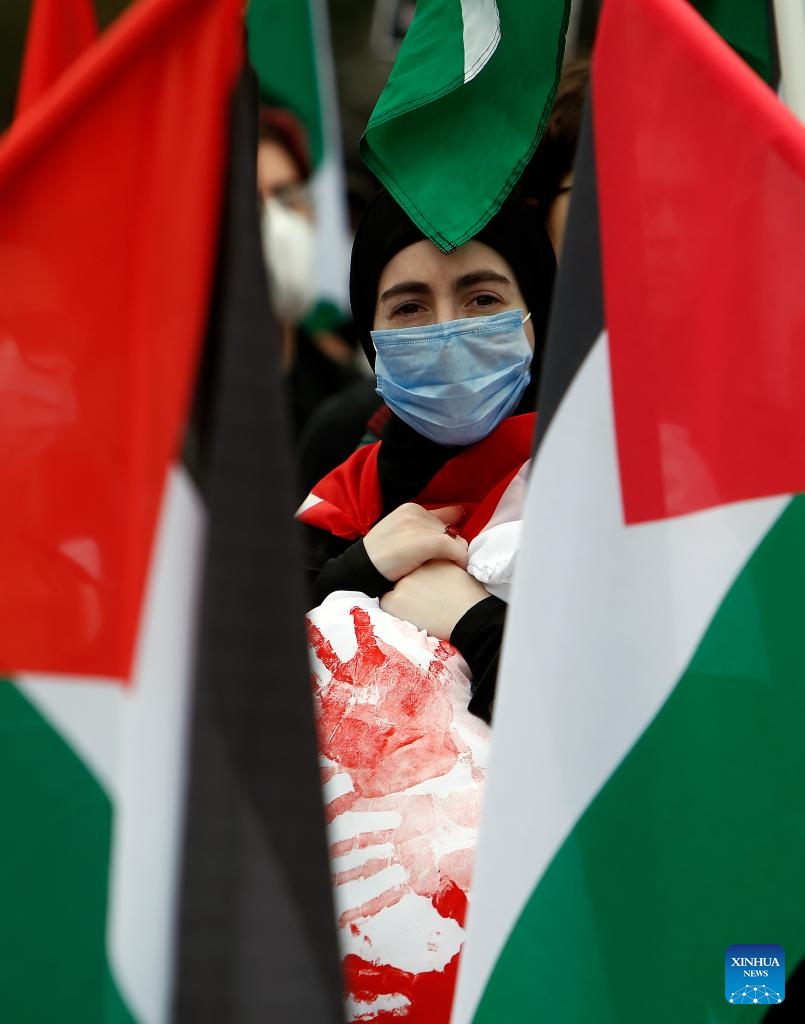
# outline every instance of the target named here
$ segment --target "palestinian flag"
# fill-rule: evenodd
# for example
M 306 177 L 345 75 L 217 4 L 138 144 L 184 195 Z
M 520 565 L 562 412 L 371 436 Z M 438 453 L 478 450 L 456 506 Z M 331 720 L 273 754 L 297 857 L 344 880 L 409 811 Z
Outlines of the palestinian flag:
M 313 168 L 311 183 L 316 215 L 315 266 L 319 304 L 318 317 L 314 308 L 310 323 L 318 327 L 328 325 L 325 307 L 348 311 L 348 272 L 351 237 L 349 228 L 334 64 L 330 40 L 327 4 L 324 0 L 250 0 L 246 18 L 250 61 L 257 72 L 262 98 L 271 105 L 286 107 L 295 113 L 306 129 Z
M 339 990 L 303 629 L 303 604 L 291 528 L 291 489 L 283 433 L 270 430 L 282 416 L 272 340 L 255 334 L 269 318 L 254 204 L 254 120 L 240 122 L 241 170 L 228 176 L 241 201 L 222 210 L 231 97 L 242 58 L 241 0 L 144 0 L 126 14 L 23 113 L 0 146 L 0 279 L 4 284 L 0 316 L 0 557 L 5 579 L 0 604 L 0 818 L 4 826 L 0 868 L 0 1016 L 4 1021 L 160 1024 L 167 1021 L 338 1020 Z M 196 410 L 194 477 L 179 457 L 208 317 L 221 212 L 227 257 L 248 226 L 241 262 L 219 263 L 213 345 Z M 218 788 L 202 808 L 201 751 Z M 197 883 L 212 874 L 218 889 L 202 901 Z
M 387 84 L 372 113 L 361 146 L 363 159 L 419 228 L 447 253 L 477 233 L 497 210 L 517 180 L 536 147 L 549 117 L 562 64 L 570 0 L 417 0 L 415 17 L 406 33 Z
M 801 128 L 765 86 L 682 0 L 607 0 L 594 59 L 592 111 L 581 146 L 539 406 L 538 439 L 499 680 L 488 785 L 453 1024 L 536 1019 L 548 1012 L 567 1024 L 732 1023 L 736 1010 L 725 998 L 723 963 L 728 945 L 772 942 L 784 947 L 789 974 L 805 957 L 805 743 L 805 645 L 805 497 L 805 298 L 796 269 L 805 261 L 805 139 Z M 740 1012 L 757 1022 L 767 1008 L 759 1003 Z
M 16 111 L 17 116 L 50 87 L 70 64 L 97 36 L 98 29 L 92 0 L 34 0 L 32 5 L 25 51 L 17 96 Z
M 184 845 L 175 1024 L 256 1024 L 276 1020 L 296 1024 L 341 1024 L 342 984 L 337 951 L 304 623 L 307 600 L 302 554 L 293 515 L 296 481 L 279 366 L 280 343 L 269 305 L 256 212 L 256 94 L 243 76 L 234 103 L 228 189 L 210 327 L 200 373 L 186 457 L 196 471 L 207 512 L 207 538 L 201 603 Z

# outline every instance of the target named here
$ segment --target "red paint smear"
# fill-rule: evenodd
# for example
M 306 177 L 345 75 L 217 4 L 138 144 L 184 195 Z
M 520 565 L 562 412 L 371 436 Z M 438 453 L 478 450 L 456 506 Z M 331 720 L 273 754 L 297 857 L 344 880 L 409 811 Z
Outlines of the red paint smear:
M 472 844 L 464 849 L 451 851 L 440 858 L 438 866 L 440 877 L 445 880 L 455 882 L 465 893 L 470 891 L 473 874 L 475 850 Z
M 442 662 L 446 662 L 458 653 L 456 648 L 446 640 L 440 640 L 434 652 L 435 656 Z
M 351 612 L 353 620 L 358 648 L 355 657 L 362 668 L 368 669 L 372 666 L 381 667 L 386 659 L 381 650 L 372 625 L 368 612 L 360 607 L 354 607 Z
M 345 662 L 340 659 L 327 639 L 314 624 L 309 627 L 309 640 L 312 650 L 333 677 L 329 685 L 320 695 L 318 726 L 321 753 L 350 771 L 357 796 L 379 796 L 402 791 L 427 779 L 447 774 L 456 762 L 459 752 L 450 731 L 452 708 L 445 690 L 444 650 L 424 672 L 397 650 L 376 637 L 368 612 L 355 606 L 351 611 L 358 647 L 352 658 Z M 362 689 L 379 695 L 364 703 L 356 699 Z
M 393 861 L 388 857 L 383 858 L 373 858 L 349 869 L 333 874 L 333 880 L 336 885 L 341 885 L 362 878 L 364 879 L 369 878 L 390 866 Z
M 474 858 L 473 844 L 439 855 L 439 837 L 452 827 L 477 828 L 481 792 L 407 793 L 412 786 L 448 773 L 460 759 L 467 759 L 472 778 L 480 784 L 485 773 L 473 763 L 472 751 L 454 730 L 454 709 L 450 693 L 458 656 L 451 644 L 440 641 L 426 670 L 412 663 L 398 650 L 377 637 L 368 612 L 357 607 L 350 610 L 358 649 L 350 659 L 342 661 L 317 626 L 309 627 L 310 645 L 331 676 L 316 683 L 320 752 L 351 775 L 354 791 L 337 797 L 326 807 L 329 822 L 347 812 L 398 812 L 399 826 L 360 833 L 333 844 L 329 854 L 334 858 L 355 849 L 392 842 L 392 857 L 376 858 L 336 876 L 335 885 L 368 876 L 394 863 L 404 867 L 408 878 L 404 886 L 394 885 L 361 906 L 345 909 L 338 922 L 357 939 L 361 934 L 360 922 L 395 904 L 409 891 L 427 898 L 437 914 L 463 926 Z M 448 1024 L 456 978 L 458 955 L 442 970 L 412 974 L 388 964 L 373 964 L 352 953 L 344 958 L 345 983 L 362 1010 L 376 1022 L 405 1020 L 409 1024 Z M 373 1012 L 370 1005 L 380 996 L 404 995 L 412 1004 L 406 1009 Z
M 432 901 L 434 907 L 443 917 L 455 920 L 459 925 L 464 926 L 468 902 L 466 893 L 452 880 L 448 880 L 437 893 L 433 896 Z
M 325 818 L 328 824 L 333 822 L 337 817 L 351 809 L 355 799 L 354 793 L 349 792 L 337 797 L 327 804 L 325 808 Z
M 350 837 L 330 845 L 330 855 L 331 859 L 377 844 L 391 841 L 394 837 L 394 831 L 390 828 L 373 832 L 360 833 L 356 836 Z
M 452 730 L 454 713 L 449 691 L 453 671 L 447 663 L 458 655 L 449 643 L 439 642 L 427 672 L 410 663 L 398 650 L 377 639 L 367 612 L 355 607 L 351 612 L 359 649 L 351 659 L 343 663 L 319 629 L 312 625 L 309 632 L 311 646 L 331 673 L 330 682 L 318 686 L 318 723 L 321 751 L 342 769 L 348 770 L 353 783 L 352 791 L 334 798 L 325 809 L 329 824 L 346 812 L 396 812 L 401 820 L 397 827 L 372 830 L 339 840 L 330 847 L 331 859 L 355 850 L 392 842 L 395 849 L 391 861 L 405 867 L 409 890 L 430 900 L 447 879 L 460 888 L 469 890 L 473 861 L 472 845 L 437 856 L 431 840 L 452 826 L 470 829 L 478 827 L 481 792 L 465 791 L 442 795 L 405 793 L 409 787 L 451 771 L 460 757 L 472 759 L 472 752 Z M 388 892 L 377 903 L 377 911 L 400 898 L 398 892 Z M 369 704 L 356 700 L 361 689 L 372 688 Z M 480 784 L 484 774 L 481 768 L 471 769 L 473 780 Z M 348 880 L 339 876 L 336 883 Z
M 317 626 L 308 620 L 307 623 L 308 641 L 312 649 L 321 662 L 331 673 L 336 679 L 345 680 L 344 666 L 328 639 L 323 635 Z
M 408 893 L 408 888 L 398 884 L 391 886 L 378 895 L 355 907 L 350 908 L 342 912 L 338 919 L 337 924 L 339 929 L 359 919 L 366 919 L 374 917 L 382 911 L 394 906 L 400 902 Z
M 458 952 L 441 972 L 437 971 L 413 974 L 384 965 L 380 966 L 372 964 L 353 954 L 346 956 L 343 961 L 344 978 L 347 991 L 353 995 L 357 1002 L 370 1004 L 380 996 L 402 994 L 410 1000 L 410 1007 L 405 1011 L 380 1011 L 372 1018 L 373 1024 L 398 1024 L 402 1018 L 407 1024 L 449 1024 L 460 954 Z

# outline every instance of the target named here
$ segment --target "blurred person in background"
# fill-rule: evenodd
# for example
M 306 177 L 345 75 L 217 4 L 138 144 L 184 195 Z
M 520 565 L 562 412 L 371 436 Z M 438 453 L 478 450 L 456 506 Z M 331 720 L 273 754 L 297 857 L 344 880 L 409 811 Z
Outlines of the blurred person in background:
M 356 350 L 360 377 L 320 404 L 310 417 L 299 439 L 297 458 L 301 500 L 320 479 L 342 462 L 362 443 L 377 440 L 389 411 L 375 391 L 374 373 L 361 347 L 355 322 L 351 320 L 342 329 Z M 359 128 L 347 134 L 345 166 L 349 220 L 353 236 L 364 211 L 380 188 L 378 181 L 361 160 L 359 154 Z
M 589 57 L 581 56 L 566 60 L 547 127 L 535 152 L 521 176 L 517 190 L 527 203 L 537 207 L 558 258 L 561 252 L 573 180 L 573 167 L 584 107 L 589 87 L 590 66 Z
M 321 403 L 359 378 L 355 344 L 333 330 L 310 330 L 303 323 L 316 304 L 315 247 L 315 212 L 309 185 L 311 170 L 308 146 L 304 130 L 293 113 L 283 108 L 262 106 L 259 114 L 257 162 L 257 185 L 261 211 L 263 249 L 272 306 L 281 327 L 281 368 L 285 381 L 294 436 L 298 438 L 314 412 Z

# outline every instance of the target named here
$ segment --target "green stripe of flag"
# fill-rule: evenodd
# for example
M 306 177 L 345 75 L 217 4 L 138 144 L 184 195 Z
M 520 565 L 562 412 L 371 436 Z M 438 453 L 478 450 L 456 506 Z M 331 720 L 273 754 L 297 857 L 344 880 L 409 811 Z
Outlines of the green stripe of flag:
M 566 1024 L 595 1020 L 598 1024 L 733 1023 L 736 1010 L 725 1001 L 722 969 L 725 947 L 738 941 L 782 944 L 791 970 L 805 954 L 801 909 L 805 904 L 802 850 L 805 846 L 805 749 L 797 723 L 805 721 L 805 648 L 801 641 L 801 624 L 805 619 L 805 497 L 795 499 L 762 541 L 723 601 L 672 696 L 574 828 L 528 901 L 497 963 L 473 1022 L 491 1024 L 518 1017 L 523 990 L 539 993 Z M 743 1009 L 745 1020 L 758 1020 L 766 1007 Z
M 77 754 L 10 681 L 0 680 L 0 819 L 3 825 L 3 870 L 0 879 L 0 1019 L 18 1024 L 51 1024 L 135 1024 L 111 974 L 106 949 L 107 910 L 113 806 L 101 785 Z
M 312 165 L 317 166 L 322 158 L 324 147 L 314 33 L 310 0 L 251 0 L 246 15 L 250 60 L 257 74 L 263 100 L 275 106 L 288 107 L 301 119 L 308 131 Z
M 348 309 L 347 276 L 351 238 L 349 231 L 334 68 L 325 0 L 251 0 L 247 13 L 249 58 L 258 76 L 262 100 L 271 105 L 288 108 L 297 116 L 306 130 L 313 172 L 310 183 L 316 214 L 315 276 L 318 302 L 304 323 L 311 330 L 328 329 L 343 322 L 343 310 Z

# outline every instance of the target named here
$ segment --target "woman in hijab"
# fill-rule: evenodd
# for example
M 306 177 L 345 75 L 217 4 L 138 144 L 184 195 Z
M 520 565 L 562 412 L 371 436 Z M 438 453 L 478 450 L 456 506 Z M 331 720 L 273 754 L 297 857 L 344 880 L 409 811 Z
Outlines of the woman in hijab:
M 554 253 L 536 211 L 513 198 L 470 240 L 448 255 L 423 236 L 388 195 L 382 192 L 366 210 L 355 237 L 351 269 L 351 298 L 354 318 L 390 414 L 379 442 L 364 446 L 316 485 L 298 513 L 313 537 L 314 605 L 308 617 L 315 704 L 348 1020 L 449 1023 L 470 887 L 490 732 L 489 725 L 509 578 L 517 550 L 519 521 L 533 434 L 541 347 L 555 268 Z
M 512 196 L 477 236 L 447 255 L 424 236 L 387 193 L 381 192 L 368 207 L 356 233 L 351 262 L 350 296 L 354 316 L 366 354 L 376 371 L 378 392 L 392 412 L 378 444 L 363 448 L 315 487 L 297 516 L 310 526 L 314 603 L 318 605 L 333 591 L 358 591 L 379 599 L 382 608 L 458 648 L 471 668 L 473 693 L 469 709 L 489 721 L 506 605 L 468 572 L 468 542 L 476 537 L 496 488 L 519 471 L 531 452 L 541 352 L 556 261 L 544 228 L 532 209 Z

